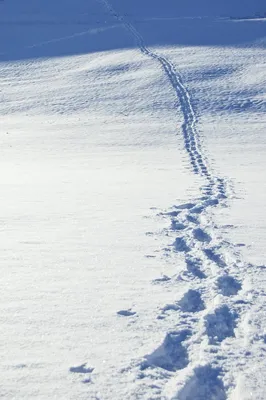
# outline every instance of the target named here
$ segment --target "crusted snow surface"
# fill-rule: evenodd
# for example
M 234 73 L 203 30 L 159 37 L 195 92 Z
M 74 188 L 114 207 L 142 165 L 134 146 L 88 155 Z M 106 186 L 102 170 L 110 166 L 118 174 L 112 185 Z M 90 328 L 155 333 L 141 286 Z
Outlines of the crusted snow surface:
M 5 0 L 0 3 L 1 159 L 0 177 L 1 191 L 1 329 L 0 396 L 5 399 L 89 399 L 240 400 L 265 400 L 266 336 L 266 222 L 265 218 L 266 186 L 265 180 L 266 158 L 266 26 L 264 1 L 203 1 L 97 0 L 34 1 Z

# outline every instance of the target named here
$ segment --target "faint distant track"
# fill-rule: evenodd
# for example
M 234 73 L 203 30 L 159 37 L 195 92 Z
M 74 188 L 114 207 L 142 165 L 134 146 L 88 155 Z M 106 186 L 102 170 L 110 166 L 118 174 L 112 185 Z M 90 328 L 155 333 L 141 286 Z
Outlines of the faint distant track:
M 214 194 L 226 197 L 224 180 L 213 176 L 208 165 L 207 160 L 202 151 L 200 140 L 196 127 L 197 118 L 194 110 L 192 104 L 190 93 L 183 83 L 182 78 L 173 65 L 168 59 L 152 51 L 146 46 L 142 37 L 132 24 L 126 21 L 124 17 L 118 14 L 111 5 L 108 0 L 100 0 L 114 17 L 125 26 L 135 39 L 138 46 L 141 52 L 160 63 L 160 64 L 167 76 L 175 92 L 183 113 L 184 121 L 182 128 L 185 148 L 188 154 L 192 168 L 194 173 L 203 176 L 208 182 L 208 189 Z

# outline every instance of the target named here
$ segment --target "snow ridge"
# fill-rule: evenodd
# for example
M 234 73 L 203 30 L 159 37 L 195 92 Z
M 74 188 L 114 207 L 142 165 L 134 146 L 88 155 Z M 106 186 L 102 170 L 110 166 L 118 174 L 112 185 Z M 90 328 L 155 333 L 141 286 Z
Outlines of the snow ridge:
M 245 300 L 247 296 L 243 283 L 243 273 L 248 274 L 249 266 L 242 260 L 238 250 L 234 245 L 223 240 L 211 218 L 209 207 L 226 206 L 226 201 L 229 197 L 228 184 L 226 180 L 215 175 L 209 165 L 207 157 L 204 153 L 196 126 L 197 120 L 189 91 L 171 61 L 147 48 L 142 37 L 133 25 L 115 11 L 108 0 L 100 0 L 108 10 L 132 35 L 142 53 L 158 62 L 169 79 L 181 108 L 184 120 L 182 127 L 184 144 L 194 173 L 205 178 L 206 183 L 202 188 L 202 197 L 190 203 L 177 205 L 160 215 L 169 220 L 170 226 L 165 233 L 174 240 L 165 250 L 165 255 L 185 259 L 186 269 L 177 276 L 163 278 L 154 280 L 154 284 L 170 285 L 179 282 L 189 283 L 190 288 L 179 301 L 163 306 L 158 316 L 158 320 L 170 319 L 176 313 L 174 330 L 167 333 L 161 345 L 151 354 L 145 356 L 143 361 L 137 364 L 137 378 L 141 379 L 141 384 L 138 390 L 138 398 L 145 398 L 146 394 L 153 389 L 153 399 L 202 400 L 226 400 L 235 386 L 234 366 L 237 359 L 245 359 L 245 346 L 239 350 L 239 342 L 235 341 L 236 336 L 241 337 L 245 343 L 244 317 L 250 304 Z

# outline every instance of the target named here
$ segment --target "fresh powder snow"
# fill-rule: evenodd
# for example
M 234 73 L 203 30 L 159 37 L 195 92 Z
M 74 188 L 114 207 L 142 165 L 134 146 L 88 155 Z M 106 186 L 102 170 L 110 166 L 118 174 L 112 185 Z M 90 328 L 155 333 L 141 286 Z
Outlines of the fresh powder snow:
M 1 327 L 0 397 L 4 399 L 79 400 L 265 400 L 266 338 L 266 7 L 265 0 L 165 0 L 1 0 L 0 5 L 0 74 L 1 84 L 0 121 L 1 247 Z

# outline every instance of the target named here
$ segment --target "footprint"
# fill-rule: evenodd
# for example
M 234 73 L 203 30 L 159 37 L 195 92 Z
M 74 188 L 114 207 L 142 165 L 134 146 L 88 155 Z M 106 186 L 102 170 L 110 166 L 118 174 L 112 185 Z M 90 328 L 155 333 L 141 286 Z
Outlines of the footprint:
M 217 286 L 222 295 L 227 296 L 232 296 L 237 294 L 242 287 L 240 283 L 234 278 L 231 276 L 229 276 L 225 275 L 218 278 L 217 282 Z
M 132 309 L 127 309 L 129 310 L 121 310 L 117 312 L 117 314 L 123 316 L 127 316 L 125 317 L 136 315 L 136 312 L 132 311 L 130 310 Z
M 218 308 L 211 314 L 205 315 L 205 322 L 206 332 L 209 338 L 209 342 L 212 344 L 219 342 L 221 342 L 228 337 L 235 337 L 234 330 L 236 326 L 236 317 L 235 313 L 231 311 L 227 305 L 223 305 Z
M 194 207 L 196 205 L 193 203 L 184 203 L 186 204 L 182 204 L 178 206 L 176 206 L 174 207 L 180 210 L 186 209 L 190 209 Z
M 188 357 L 188 353 L 186 348 L 182 344 L 192 333 L 188 330 L 183 330 L 178 332 L 171 332 L 167 334 L 162 344 L 152 354 L 145 356 L 145 361 L 142 365 L 142 370 L 151 367 L 158 367 L 168 371 L 176 371 L 184 368 L 189 364 Z
M 152 281 L 153 283 L 166 282 L 171 280 L 171 278 L 166 275 L 163 275 L 159 278 L 157 278 Z
M 173 398 L 177 400 L 226 400 L 226 394 L 225 389 L 223 383 L 219 377 L 221 370 L 214 368 L 210 365 L 201 366 L 194 369 L 193 374 L 188 380 L 185 385 Z
M 189 252 L 190 250 L 190 249 L 187 245 L 185 239 L 181 237 L 182 238 L 176 238 L 174 244 L 175 251 L 182 252 Z
M 187 227 L 183 224 L 178 222 L 179 221 L 172 220 L 171 223 L 171 230 L 177 231 L 182 230 L 183 230 Z
M 218 199 L 214 198 L 216 199 L 209 199 L 204 202 L 204 204 L 206 207 L 210 207 L 218 205 L 219 203 Z
M 205 307 L 203 300 L 201 299 L 201 295 L 198 291 L 190 289 L 187 293 L 186 292 L 178 304 L 182 312 L 190 312 L 194 313 L 203 310 Z
M 171 211 L 164 213 L 160 213 L 159 215 L 169 216 L 173 217 L 177 217 L 181 212 L 182 211 Z
M 187 258 L 186 260 L 187 270 L 188 272 L 197 277 L 200 279 L 206 279 L 206 275 L 200 270 L 201 263 L 202 262 L 198 259 Z
M 90 377 L 85 379 L 81 382 L 85 384 L 92 383 L 92 381 Z
M 208 196 L 212 194 L 213 192 L 213 188 L 211 184 L 203 186 L 202 185 L 202 189 L 201 187 L 203 194 L 204 194 Z
M 202 205 L 197 206 L 193 207 L 190 211 L 190 213 L 196 214 L 200 214 L 204 211 L 205 207 Z
M 193 235 L 195 239 L 201 242 L 205 242 L 210 243 L 212 239 L 210 235 L 208 235 L 205 231 L 200 228 L 197 228 L 193 230 Z
M 168 311 L 176 311 L 180 309 L 180 306 L 179 308 L 178 303 L 173 303 L 175 304 L 167 304 L 167 305 L 163 307 L 162 312 L 163 314 Z M 163 316 L 158 316 L 161 317 Z
M 194 216 L 189 214 L 187 215 L 187 219 L 190 223 L 191 222 L 195 224 L 199 224 L 199 222 L 196 216 Z
M 208 259 L 216 264 L 221 268 L 226 267 L 226 263 L 224 262 L 219 254 L 215 253 L 215 250 L 213 249 L 205 249 L 203 250 L 205 254 L 208 258 Z
M 69 371 L 73 373 L 84 373 L 82 374 L 92 373 L 94 369 L 94 368 L 89 367 L 87 363 L 85 363 L 79 366 L 70 367 Z

